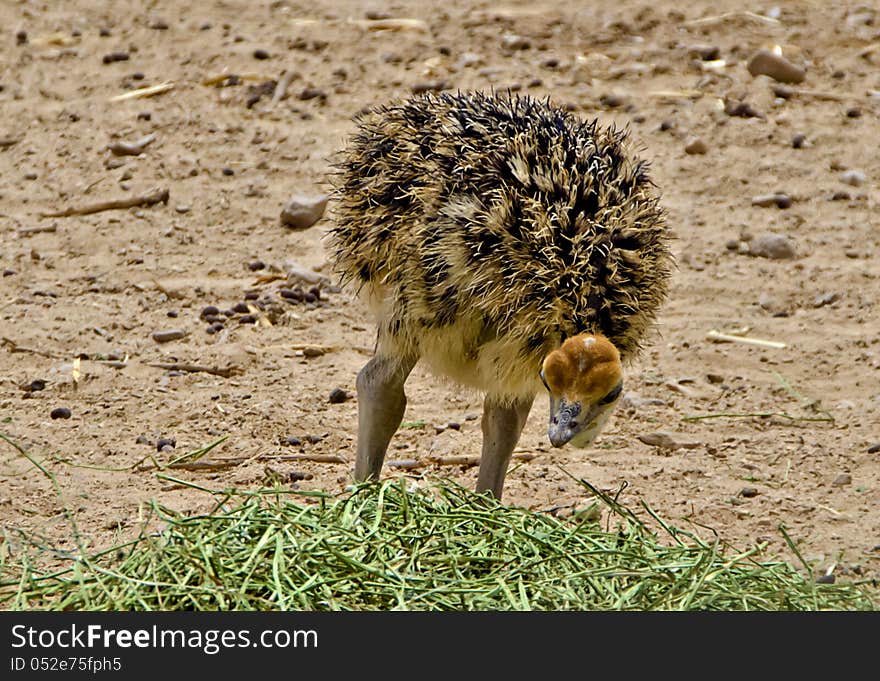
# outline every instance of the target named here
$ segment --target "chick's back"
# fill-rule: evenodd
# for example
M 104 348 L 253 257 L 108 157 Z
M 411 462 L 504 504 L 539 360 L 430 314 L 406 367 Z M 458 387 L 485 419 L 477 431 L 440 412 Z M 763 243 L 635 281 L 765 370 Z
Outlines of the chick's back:
M 533 390 L 542 357 L 567 337 L 584 331 L 604 333 L 627 359 L 636 353 L 666 294 L 671 264 L 665 218 L 646 164 L 632 153 L 626 132 L 580 120 L 558 107 L 528 97 L 473 94 L 424 95 L 369 111 L 357 118 L 357 131 L 337 163 L 335 221 L 328 246 L 342 279 L 364 290 L 379 316 L 379 350 L 411 353 L 435 360 L 439 370 L 462 382 L 512 396 Z

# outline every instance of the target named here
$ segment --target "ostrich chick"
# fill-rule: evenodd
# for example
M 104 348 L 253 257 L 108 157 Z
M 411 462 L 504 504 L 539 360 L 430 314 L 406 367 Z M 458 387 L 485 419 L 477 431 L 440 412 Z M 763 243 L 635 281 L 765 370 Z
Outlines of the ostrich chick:
M 622 394 L 622 362 L 635 356 L 666 295 L 671 263 L 664 215 L 645 163 L 631 154 L 626 132 L 579 120 L 565 111 L 527 97 L 472 94 L 418 96 L 396 104 L 370 110 L 356 118 L 357 131 L 337 162 L 335 222 L 327 243 L 343 282 L 354 284 L 365 296 L 379 319 L 375 354 L 357 376 L 359 423 L 355 480 L 378 478 L 390 439 L 399 427 L 406 404 L 404 382 L 418 360 L 424 361 L 435 373 L 484 392 L 483 441 L 477 491 L 489 491 L 500 499 L 507 467 L 537 392 L 544 386 L 550 393 L 549 440 L 554 447 L 590 445 Z

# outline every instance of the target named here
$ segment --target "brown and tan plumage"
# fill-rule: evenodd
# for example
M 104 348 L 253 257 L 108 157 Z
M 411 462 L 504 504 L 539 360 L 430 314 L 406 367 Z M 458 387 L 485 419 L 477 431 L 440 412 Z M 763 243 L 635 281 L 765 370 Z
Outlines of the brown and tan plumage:
M 419 358 L 438 373 L 485 392 L 483 459 L 477 488 L 500 495 L 507 464 L 536 393 L 545 385 L 551 394 L 550 440 L 554 445 L 591 443 L 620 394 L 621 361 L 634 357 L 666 295 L 671 263 L 663 211 L 644 162 L 633 155 L 625 132 L 582 121 L 554 106 L 527 97 L 475 94 L 426 95 L 372 110 L 357 119 L 358 129 L 337 163 L 335 222 L 328 244 L 340 276 L 364 292 L 378 316 L 377 354 L 359 375 L 359 445 L 355 477 L 377 477 L 389 441 L 400 422 L 405 404 L 402 384 Z

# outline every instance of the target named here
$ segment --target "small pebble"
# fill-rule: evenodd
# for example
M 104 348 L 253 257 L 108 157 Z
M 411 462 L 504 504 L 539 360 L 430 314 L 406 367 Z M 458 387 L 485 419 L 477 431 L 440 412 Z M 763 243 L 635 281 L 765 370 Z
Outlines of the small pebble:
M 53 420 L 60 419 L 67 419 L 71 417 L 72 413 L 70 409 L 65 407 L 59 407 L 51 410 L 50 416 Z
M 706 154 L 708 150 L 707 144 L 701 138 L 691 138 L 685 145 L 684 149 L 687 154 L 694 155 L 699 155 Z
M 104 55 L 102 59 L 103 63 L 107 64 L 120 61 L 125 61 L 129 60 L 130 56 L 128 52 L 112 52 Z
M 501 42 L 502 48 L 508 50 L 525 50 L 531 48 L 531 43 L 527 38 L 514 34 L 508 33 L 503 36 Z
M 228 167 L 223 167 L 221 171 L 223 175 L 228 176 L 233 176 L 235 171 L 232 168 Z
M 174 329 L 170 330 L 162 330 L 153 332 L 151 336 L 156 342 L 163 343 L 181 339 L 187 335 L 186 331 L 179 329 Z
M 244 302 L 240 302 L 232 307 L 233 312 L 241 314 L 245 314 L 250 313 L 250 307 Z M 253 300 L 259 297 L 255 295 L 253 298 L 249 299 Z M 248 299 L 246 294 L 246 299 Z
M 342 389 L 338 388 L 334 388 L 329 395 L 329 402 L 332 404 L 336 404 L 344 402 L 350 399 L 351 395 L 346 391 Z
M 211 335 L 215 334 L 221 331 L 225 328 L 223 323 L 219 321 L 214 321 L 210 326 L 206 328 L 206 332 Z
M 816 308 L 822 307 L 837 301 L 840 297 L 840 294 L 836 292 L 828 292 L 816 297 L 813 302 L 813 307 Z
M 257 321 L 257 317 L 251 314 L 241 316 L 238 320 L 240 324 L 255 324 Z
M 304 436 L 306 441 L 307 441 L 311 444 L 316 444 L 322 441 L 323 437 L 309 434 Z
M 28 392 L 36 392 L 44 390 L 46 386 L 46 381 L 41 379 L 34 379 L 26 386 L 25 390 Z
M 106 28 L 100 28 L 99 31 L 99 36 L 102 37 L 108 37 L 112 34 L 111 33 L 110 29 Z
M 779 82 L 788 83 L 801 83 L 805 78 L 806 73 L 804 69 L 791 62 L 783 57 L 765 49 L 761 49 L 752 55 L 747 64 L 747 69 L 752 76 L 765 75 L 770 77 Z
M 724 378 L 721 374 L 709 373 L 706 376 L 707 380 L 712 384 L 720 384 L 724 382 Z
M 832 201 L 847 201 L 851 199 L 851 196 L 849 192 L 843 190 L 839 190 L 834 192 L 831 198 Z
M 839 486 L 848 485 L 852 483 L 852 478 L 850 474 L 838 474 L 832 482 L 832 485 Z
M 698 44 L 689 46 L 688 51 L 689 56 L 698 58 L 703 61 L 713 61 L 719 59 L 721 55 L 720 47 L 714 45 Z
M 7 268 L 3 270 L 2 275 L 4 277 L 12 276 L 16 274 L 16 271 L 11 269 Z
M 867 453 L 872 454 L 880 452 L 880 442 L 870 445 L 867 449 Z
M 781 209 L 785 209 L 790 207 L 792 202 L 791 198 L 787 195 L 783 193 L 776 193 L 772 194 L 761 195 L 753 197 L 751 201 L 752 205 L 763 207 L 775 206 Z
M 856 107 L 852 107 L 846 110 L 846 116 L 849 118 L 857 118 L 861 117 L 862 113 L 860 109 Z
M 816 579 L 816 583 L 823 584 L 834 584 L 836 580 L 835 576 L 832 572 L 832 574 L 828 574 L 820 576 Z
M 163 19 L 158 18 L 151 21 L 148 25 L 149 28 L 155 30 L 168 30 L 169 26 L 168 22 Z
M 794 246 L 790 239 L 784 235 L 773 233 L 766 233 L 756 237 L 748 244 L 748 253 L 753 256 L 762 257 L 778 260 L 787 259 L 793 259 L 796 255 L 796 251 Z
M 675 122 L 671 120 L 667 119 L 662 121 L 659 127 L 659 131 L 667 131 L 675 128 Z
M 166 316 L 170 318 L 176 318 L 179 316 L 179 312 L 176 310 L 169 310 L 166 312 Z
M 326 99 L 326 92 L 320 89 L 312 87 L 308 87 L 302 90 L 298 96 L 299 100 L 306 101 L 317 98 L 322 99 Z
M 203 308 L 200 313 L 200 318 L 204 319 L 213 316 L 217 316 L 220 312 L 218 308 L 214 305 L 210 305 Z
M 461 427 L 461 424 L 457 422 L 450 422 L 445 426 L 449 429 L 457 431 L 460 431 Z
M 730 100 L 725 100 L 724 105 L 724 111 L 727 115 L 737 117 L 763 117 L 761 113 L 755 109 L 749 102 Z
M 138 444 L 151 444 L 149 439 L 146 435 L 142 434 L 136 438 L 135 443 Z
M 295 446 L 299 446 L 302 444 L 302 440 L 299 437 L 282 437 L 280 441 L 281 445 Z
M 28 43 L 28 36 L 27 31 L 21 30 L 16 33 L 16 45 L 22 45 Z
M 258 260 L 248 263 L 248 269 L 252 271 L 256 271 L 264 269 L 266 267 L 265 262 Z
M 801 133 L 796 133 L 792 138 L 791 142 L 791 146 L 796 149 L 800 149 L 804 147 L 806 140 L 805 134 Z
M 328 195 L 321 194 L 312 196 L 298 195 L 291 197 L 283 207 L 280 215 L 281 223 L 289 228 L 299 230 L 308 228 L 318 222 L 324 214 L 329 199 Z
M 747 498 L 752 498 L 758 495 L 758 490 L 753 487 L 744 487 L 739 492 L 740 496 Z
M 156 443 L 156 447 L 157 451 L 162 451 L 166 447 L 172 449 L 176 447 L 176 438 L 159 437 Z
M 270 55 L 268 51 L 262 48 L 254 49 L 253 56 L 254 58 L 260 60 L 265 60 L 270 58 Z
M 839 179 L 845 184 L 856 187 L 862 186 L 866 182 L 866 177 L 863 172 L 856 170 L 846 170 L 840 174 Z
M 302 302 L 304 298 L 304 292 L 299 287 L 294 289 L 280 289 L 279 292 L 282 298 L 293 301 L 298 302 Z

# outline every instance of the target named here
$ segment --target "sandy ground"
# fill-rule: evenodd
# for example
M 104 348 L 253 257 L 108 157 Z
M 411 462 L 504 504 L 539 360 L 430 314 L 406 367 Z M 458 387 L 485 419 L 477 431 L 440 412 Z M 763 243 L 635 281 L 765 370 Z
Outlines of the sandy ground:
M 666 519 L 710 539 L 714 533 L 740 549 L 766 543 L 765 556 L 796 560 L 778 527 L 783 525 L 817 572 L 845 580 L 880 577 L 880 266 L 880 154 L 880 14 L 861 3 L 768 3 L 708 2 L 525 2 L 504 4 L 455 0 L 436 10 L 421 2 L 278 1 L 120 2 L 11 0 L 0 5 L 0 428 L 56 478 L 61 494 L 11 443 L 0 440 L 0 521 L 9 549 L 17 550 L 23 533 L 64 551 L 75 547 L 64 507 L 70 508 L 86 544 L 99 548 L 136 533 L 152 499 L 186 513 L 207 509 L 210 497 L 182 484 L 253 489 L 279 478 L 300 488 L 341 493 L 350 480 L 356 431 L 357 399 L 329 402 L 334 387 L 353 393 L 356 373 L 369 356 L 375 332 L 363 304 L 329 284 L 315 303 L 277 302 L 289 263 L 327 273 L 322 237 L 333 215 L 300 232 L 280 224 L 281 207 L 291 195 L 326 193 L 328 161 L 352 130 L 351 117 L 364 107 L 423 88 L 516 90 L 551 99 L 583 116 L 629 126 L 651 160 L 673 230 L 679 268 L 655 338 L 627 375 L 628 398 L 593 449 L 550 450 L 545 433 L 547 399 L 538 398 L 518 450 L 536 457 L 510 470 L 504 501 L 565 514 L 589 504 L 581 477 L 636 509 L 644 501 Z M 472 487 L 477 468 L 429 464 L 433 457 L 479 454 L 481 400 L 416 369 L 408 385 L 409 409 L 388 458 L 428 464 L 416 470 L 385 468 L 385 475 L 445 475 Z M 745 64 L 756 49 L 777 46 L 807 77 L 780 94 L 776 80 L 750 74 Z M 230 310 L 251 291 L 276 301 L 250 323 L 237 314 L 211 335 L 199 313 L 208 305 Z M 41 214 L 141 195 L 155 187 L 169 190 L 168 203 L 62 217 Z M 225 469 L 155 469 L 153 462 L 165 463 L 226 436 L 202 461 L 232 460 Z M 784 343 L 784 348 L 711 341 L 711 330 Z M 780 235 L 783 259 L 753 255 L 767 233 Z M 228 376 L 155 367 L 153 363 L 192 364 L 238 371 Z M 152 136 L 140 155 L 115 156 L 107 146 Z M 168 81 L 174 88 L 152 96 L 113 101 L 116 96 Z M 274 84 L 285 72 L 291 76 L 286 97 L 273 102 Z M 377 30 L 383 17 L 419 19 L 401 28 Z M 788 196 L 769 206 L 753 205 L 753 198 L 777 192 Z M 302 454 L 345 458 L 344 464 L 299 460 Z M 183 338 L 157 343 L 153 333 L 184 330 Z M 70 409 L 70 418 L 51 418 L 58 408 Z M 175 441 L 158 452 L 160 437 Z

